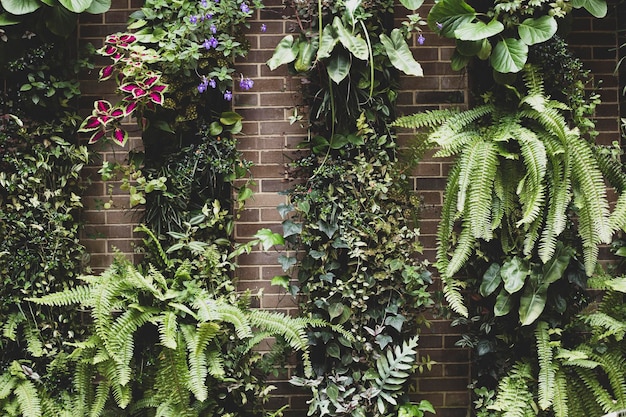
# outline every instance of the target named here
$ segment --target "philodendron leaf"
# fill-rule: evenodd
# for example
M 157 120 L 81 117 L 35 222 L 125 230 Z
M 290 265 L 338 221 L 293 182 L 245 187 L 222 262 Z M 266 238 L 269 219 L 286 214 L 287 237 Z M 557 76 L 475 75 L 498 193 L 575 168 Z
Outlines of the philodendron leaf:
M 339 41 L 339 39 L 331 24 L 324 27 L 317 52 L 317 60 L 318 60 L 330 57 L 331 52 Z
M 563 277 L 573 254 L 573 249 L 565 246 L 559 242 L 558 246 L 553 256 L 543 267 L 543 275 L 542 282 L 546 285 L 550 285 Z
M 361 60 L 367 60 L 369 56 L 369 49 L 366 40 L 351 33 L 344 27 L 340 17 L 335 16 L 333 23 L 333 28 L 336 30 L 339 40 L 346 49 L 351 52 L 352 55 Z
M 496 298 L 496 302 L 494 306 L 494 313 L 495 317 L 507 315 L 510 311 L 512 307 L 512 297 L 503 287 Z
M 513 258 L 504 262 L 500 270 L 501 277 L 504 282 L 504 287 L 511 295 L 522 289 L 529 273 L 529 272 L 524 263 L 519 257 L 513 257 Z
M 506 38 L 498 42 L 493 50 L 490 61 L 492 66 L 497 72 L 504 73 L 515 73 L 520 72 L 526 62 L 528 53 L 528 46 L 520 40 L 511 38 Z
M 476 16 L 475 10 L 463 0 L 441 0 L 435 4 L 429 13 L 427 19 L 429 28 L 434 31 L 445 37 L 451 38 L 455 38 L 455 30 L 465 23 L 472 22 Z
M 424 0 L 400 0 L 400 3 L 406 8 L 410 10 L 415 10 L 419 8 L 424 2 Z
M 384 34 L 380 34 L 380 39 L 384 46 L 386 53 L 394 67 L 408 75 L 423 76 L 423 71 L 421 66 L 414 58 L 400 30 L 396 28 L 392 30 L 390 38 Z
M 266 63 L 272 71 L 284 64 L 292 62 L 297 58 L 298 52 L 298 41 L 295 41 L 293 35 L 287 35 L 280 41 L 276 47 L 273 55 Z
M 591 14 L 595 17 L 600 18 L 605 17 L 607 13 L 607 4 L 605 0 L 571 0 L 571 3 L 574 8 L 584 8 Z
M 545 307 L 547 299 L 547 292 L 548 286 L 543 284 L 538 284 L 538 278 L 534 277 L 531 277 L 530 284 L 525 289 L 520 299 L 519 316 L 520 322 L 523 326 L 531 324 L 537 320 L 543 311 Z
M 518 32 L 521 40 L 528 46 L 544 42 L 550 39 L 557 32 L 558 25 L 553 16 L 543 16 L 536 19 L 530 18 L 523 21 L 518 28 Z
M 0 3 L 5 10 L 7 12 L 14 15 L 21 15 L 31 13 L 39 9 L 42 5 L 41 1 L 35 0 L 1 0 Z
M 469 41 L 476 41 L 491 37 L 500 33 L 504 30 L 504 25 L 496 19 L 494 19 L 486 24 L 482 21 L 474 22 L 467 22 L 460 25 L 454 32 L 454 34 L 457 39 Z
M 498 287 L 502 281 L 500 273 L 501 268 L 499 264 L 493 262 L 489 267 L 483 276 L 482 281 L 480 287 L 480 294 L 484 297 L 491 295 Z
M 74 13 L 81 13 L 86 10 L 91 6 L 92 0 L 59 0 L 60 3 L 67 9 Z
M 346 78 L 349 73 L 351 67 L 351 63 L 349 59 L 346 54 L 340 53 L 333 59 L 328 62 L 327 69 L 328 74 L 331 79 L 337 84 Z

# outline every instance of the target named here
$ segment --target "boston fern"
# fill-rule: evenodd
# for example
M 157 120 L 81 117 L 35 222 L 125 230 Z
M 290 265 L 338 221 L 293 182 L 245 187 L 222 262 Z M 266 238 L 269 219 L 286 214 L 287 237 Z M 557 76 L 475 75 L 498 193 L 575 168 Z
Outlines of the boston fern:
M 582 137 L 578 129 L 568 124 L 566 105 L 545 95 L 541 74 L 529 64 L 524 69 L 525 91 L 515 90 L 517 100 L 508 106 L 489 102 L 466 111 L 441 110 L 401 117 L 394 122 L 395 126 L 411 128 L 434 127 L 428 141 L 439 148 L 436 157 L 456 157 L 448 179 L 438 234 L 440 244 L 437 255 L 437 266 L 443 279 L 445 296 L 455 311 L 467 317 L 468 311 L 459 292 L 466 284 L 454 277 L 466 264 L 481 243 L 500 242 L 502 252 L 510 255 L 520 263 L 549 264 L 558 252 L 559 242 L 570 223 L 570 218 L 575 215 L 586 274 L 591 275 L 595 269 L 599 243 L 609 243 L 613 232 L 621 227 L 619 216 L 611 216 L 602 174 L 592 144 Z M 525 273 L 520 286 L 501 295 L 508 297 L 525 285 L 534 288 L 535 293 L 544 292 L 557 276 L 548 275 L 555 272 L 545 268 L 539 273 Z M 530 317 L 519 317 L 525 325 L 538 318 L 534 312 Z M 619 203 L 615 213 L 622 211 Z M 500 279 L 507 280 L 503 273 Z

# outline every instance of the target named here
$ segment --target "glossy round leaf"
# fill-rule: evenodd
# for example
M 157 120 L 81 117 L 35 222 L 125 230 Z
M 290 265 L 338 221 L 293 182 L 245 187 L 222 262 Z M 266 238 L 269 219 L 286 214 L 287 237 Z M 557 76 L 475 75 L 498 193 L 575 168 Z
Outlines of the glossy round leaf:
M 528 46 L 520 40 L 511 38 L 507 38 L 498 42 L 493 50 L 490 61 L 493 68 L 497 71 L 503 73 L 517 73 L 522 69 L 527 60 L 528 52 Z
M 427 21 L 430 28 L 441 35 L 450 38 L 454 38 L 456 29 L 464 23 L 472 22 L 476 16 L 475 10 L 463 0 L 441 0 L 435 4 L 428 15 Z
M 486 24 L 482 21 L 474 22 L 467 22 L 460 25 L 454 32 L 454 34 L 457 39 L 469 41 L 476 41 L 488 38 L 496 35 L 500 33 L 504 30 L 504 25 L 496 19 L 494 19 Z
M 91 6 L 92 0 L 58 0 L 65 8 L 74 13 L 81 13 L 86 10 Z
M 556 32 L 558 28 L 556 20 L 551 16 L 543 16 L 536 19 L 530 18 L 523 21 L 518 28 L 518 32 L 521 39 L 526 45 L 532 45 L 544 42 L 550 39 Z
M 41 2 L 37 0 L 1 0 L 0 3 L 5 10 L 6 11 L 14 15 L 22 15 L 34 12 L 42 6 Z

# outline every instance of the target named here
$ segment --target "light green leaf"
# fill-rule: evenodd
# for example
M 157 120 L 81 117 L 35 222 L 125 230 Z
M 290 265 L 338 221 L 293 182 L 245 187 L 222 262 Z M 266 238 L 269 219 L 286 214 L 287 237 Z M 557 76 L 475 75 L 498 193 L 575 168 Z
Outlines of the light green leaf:
M 89 8 L 91 4 L 92 0 L 58 0 L 65 8 L 74 13 L 81 13 Z
M 284 239 L 280 234 L 272 232 L 270 229 L 265 228 L 258 231 L 254 236 L 261 243 L 263 248 L 265 251 L 269 250 L 272 246 L 279 245 L 284 245 Z
M 37 0 L 1 0 L 0 3 L 5 10 L 9 13 L 15 15 L 22 15 L 34 12 L 42 6 L 41 2 Z
M 544 42 L 553 37 L 559 27 L 554 17 L 546 15 L 536 19 L 530 18 L 523 21 L 518 28 L 518 32 L 521 39 L 526 45 L 532 45 Z
M 336 30 L 339 40 L 346 49 L 351 52 L 352 55 L 361 60 L 367 60 L 370 55 L 366 40 L 360 37 L 355 36 L 346 29 L 338 16 L 335 16 L 333 23 L 333 28 Z
M 504 73 L 516 73 L 521 70 L 526 62 L 528 53 L 528 46 L 520 40 L 511 38 L 507 38 L 497 43 L 491 55 L 491 65 L 497 72 Z
M 424 2 L 424 0 L 400 0 L 400 3 L 406 8 L 410 10 L 415 10 L 421 7 Z
M 107 12 L 110 8 L 111 4 L 111 0 L 92 0 L 91 4 L 85 11 L 85 12 L 93 14 L 101 14 Z
M 484 297 L 491 295 L 498 287 L 502 281 L 500 273 L 501 266 L 496 263 L 492 263 L 489 267 L 483 276 L 482 281 L 480 287 L 480 294 Z
M 595 17 L 600 18 L 605 17 L 607 13 L 607 4 L 605 0 L 572 0 L 571 3 L 574 8 L 584 8 L 591 14 Z
M 266 63 L 272 71 L 284 64 L 292 62 L 297 58 L 298 50 L 298 41 L 294 41 L 294 37 L 291 35 L 287 35 L 280 41 L 276 47 L 273 55 Z
M 19 24 L 21 21 L 8 13 L 4 13 L 0 14 L 0 26 L 7 26 L 12 25 Z
M 445 37 L 451 38 L 455 37 L 455 30 L 464 23 L 472 22 L 476 16 L 475 10 L 463 0 L 441 0 L 433 6 L 427 17 L 428 26 L 434 31 Z M 441 24 L 441 29 L 437 26 Z
M 335 58 L 329 61 L 327 67 L 327 71 L 330 78 L 337 84 L 338 84 L 346 78 L 349 73 L 351 67 L 351 63 L 348 57 L 344 54 L 338 54 Z
M 626 278 L 622 277 L 623 278 L 615 278 L 608 281 L 607 284 L 611 289 L 624 293 L 626 293 Z
M 330 55 L 333 50 L 335 46 L 339 41 L 339 39 L 332 26 L 333 25 L 328 25 L 323 28 L 322 34 L 317 53 L 317 58 L 318 60 L 330 57 Z
M 529 272 L 522 260 L 518 257 L 513 257 L 513 258 L 504 262 L 500 270 L 500 274 L 504 283 L 504 287 L 511 295 L 518 291 L 523 287 Z
M 228 112 L 223 112 L 220 116 L 220 121 L 223 125 L 230 126 L 235 124 L 243 119 L 243 117 L 237 113 L 232 111 L 226 111 Z
M 381 33 L 379 37 L 385 48 L 386 53 L 391 62 L 394 67 L 408 75 L 423 76 L 423 71 L 421 66 L 414 58 L 400 30 L 396 28 L 391 33 L 390 37 Z
M 559 241 L 557 249 L 552 257 L 543 267 L 543 274 L 542 283 L 545 285 L 549 285 L 560 279 L 564 274 L 570 262 L 573 253 L 573 249 L 569 247 L 566 247 L 561 243 Z
M 475 22 L 467 22 L 460 25 L 454 32 L 455 37 L 458 39 L 468 41 L 476 41 L 491 37 L 500 33 L 504 30 L 504 25 L 496 19 L 493 19 L 487 24 L 481 21 Z
M 288 290 L 289 287 L 290 277 L 288 276 L 283 275 L 279 276 L 274 276 L 271 280 L 271 285 L 274 286 L 278 286 Z
M 470 61 L 470 57 L 462 55 L 457 51 L 459 50 L 455 50 L 451 58 L 451 67 L 454 71 L 458 71 L 466 67 Z

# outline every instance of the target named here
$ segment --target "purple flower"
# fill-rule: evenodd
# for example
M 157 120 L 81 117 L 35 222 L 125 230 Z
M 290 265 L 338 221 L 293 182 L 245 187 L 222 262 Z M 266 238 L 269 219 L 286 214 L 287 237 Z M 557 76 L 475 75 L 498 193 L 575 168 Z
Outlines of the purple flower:
M 198 85 L 197 90 L 198 88 L 199 93 L 203 93 L 206 91 L 208 86 L 210 82 L 207 80 L 206 76 L 203 76 L 202 78 L 202 82 Z M 211 81 L 213 81 L 212 79 Z
M 233 96 L 231 91 L 230 90 L 226 90 L 224 93 L 224 99 L 228 101 L 231 101 Z
M 212 48 L 216 48 L 218 44 L 218 40 L 214 37 L 212 35 L 209 39 L 205 39 L 202 45 L 204 48 L 208 50 Z
M 264 24 L 261 24 L 260 31 L 264 33 L 265 31 L 266 33 L 267 28 L 266 24 L 262 23 Z
M 425 37 L 421 34 L 420 34 L 417 39 L 417 41 L 419 45 L 423 45 L 425 42 Z
M 438 22 L 436 22 L 436 26 L 440 31 L 443 27 L 443 24 L 442 24 Z
M 213 15 L 214 14 L 208 13 L 205 16 L 206 20 L 208 20 L 212 19 Z
M 242 3 L 240 7 L 241 11 L 244 13 L 248 13 L 250 11 L 249 7 L 246 3 Z
M 206 8 L 207 6 L 207 0 L 201 0 L 201 6 Z
M 215 89 L 216 87 L 216 81 L 214 79 L 210 79 L 208 82 L 208 84 L 211 88 Z
M 210 27 L 210 32 L 214 34 L 218 33 L 217 32 L 217 29 L 215 25 L 213 23 Z
M 189 20 L 191 24 L 196 24 L 198 21 L 198 17 L 194 15 L 189 17 Z
M 246 91 L 252 89 L 254 84 L 254 81 L 249 78 L 243 78 L 243 74 L 241 77 L 241 79 L 239 85 L 242 90 Z

